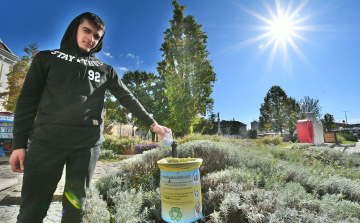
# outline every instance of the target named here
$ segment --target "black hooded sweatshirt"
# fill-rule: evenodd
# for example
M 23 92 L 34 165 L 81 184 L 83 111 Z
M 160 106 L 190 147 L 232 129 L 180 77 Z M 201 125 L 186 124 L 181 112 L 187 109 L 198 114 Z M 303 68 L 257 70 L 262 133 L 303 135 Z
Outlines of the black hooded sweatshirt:
M 80 20 L 81 14 L 71 22 L 64 35 L 59 50 L 41 51 L 34 57 L 27 74 L 17 102 L 14 118 L 13 149 L 26 148 L 30 132 L 36 118 L 32 140 L 50 147 L 62 149 L 72 149 L 92 147 L 99 145 L 104 141 L 103 133 L 103 110 L 105 89 L 108 89 L 120 101 L 121 105 L 125 107 L 145 124 L 150 126 L 154 121 L 126 87 L 112 67 L 95 58 L 95 54 L 102 49 L 103 36 L 99 41 L 98 45 L 88 53 L 82 53 L 77 44 L 76 35 Z

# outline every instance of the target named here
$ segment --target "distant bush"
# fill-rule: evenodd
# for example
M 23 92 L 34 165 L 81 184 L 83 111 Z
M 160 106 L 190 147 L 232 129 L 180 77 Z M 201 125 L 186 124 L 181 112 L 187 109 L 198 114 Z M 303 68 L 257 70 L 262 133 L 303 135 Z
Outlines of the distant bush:
M 292 137 L 292 142 L 299 142 L 298 134 L 296 133 L 294 133 Z
M 338 134 L 336 135 L 340 135 L 346 139 L 346 141 L 351 141 L 358 142 L 358 137 L 354 135 L 342 134 Z
M 344 142 L 345 141 L 346 141 L 345 137 L 344 136 L 340 134 L 336 134 L 337 143 L 341 143 L 340 144 Z
M 140 139 L 135 137 L 130 137 L 126 139 L 120 139 L 114 136 L 110 135 L 104 135 L 105 139 L 105 141 L 102 145 L 102 149 L 111 150 L 116 154 L 119 155 L 123 153 L 124 151 L 129 150 L 134 146 L 134 145 L 144 143 L 142 142 L 145 142 Z
M 145 151 L 146 151 L 159 147 L 160 145 L 156 143 L 146 143 L 144 144 L 138 144 L 134 146 L 135 152 L 137 154 L 141 154 Z
M 298 136 L 296 133 L 292 135 L 285 135 L 283 138 L 283 142 L 293 142 L 293 143 L 297 141 L 298 140 Z
M 283 142 L 283 138 L 279 136 L 266 136 L 259 139 L 258 138 L 258 142 L 260 142 L 260 144 L 271 145 L 278 145 L 282 143 Z
M 256 139 L 257 137 L 257 131 L 254 129 L 249 129 L 247 132 L 247 137 L 251 139 Z
M 198 133 L 194 133 L 192 134 L 186 135 L 185 137 L 181 138 L 176 138 L 176 142 L 177 140 L 178 144 L 182 144 L 187 142 L 199 140 L 208 140 L 216 142 L 224 141 L 224 138 L 222 136 L 216 135 L 203 135 Z

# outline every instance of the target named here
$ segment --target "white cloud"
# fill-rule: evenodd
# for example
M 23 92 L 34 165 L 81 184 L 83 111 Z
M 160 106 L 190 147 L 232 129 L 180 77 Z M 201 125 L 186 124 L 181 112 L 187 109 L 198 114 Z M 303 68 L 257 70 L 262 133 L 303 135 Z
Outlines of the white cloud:
M 143 61 L 139 59 L 141 58 L 138 56 L 136 56 L 137 64 L 138 65 L 141 63 L 143 63 Z
M 107 52 L 103 52 L 103 53 L 106 57 L 113 58 L 115 57 L 111 56 L 111 54 Z
M 136 64 L 139 65 L 141 63 L 143 63 L 143 61 L 139 59 L 141 58 L 138 56 L 136 56 L 130 53 L 128 53 L 126 57 L 132 57 L 130 58 L 136 59 Z
M 124 72 L 128 71 L 128 69 L 124 67 L 117 67 L 117 69 Z
M 135 56 L 133 54 L 129 53 L 128 52 L 127 57 L 130 57 L 135 58 Z

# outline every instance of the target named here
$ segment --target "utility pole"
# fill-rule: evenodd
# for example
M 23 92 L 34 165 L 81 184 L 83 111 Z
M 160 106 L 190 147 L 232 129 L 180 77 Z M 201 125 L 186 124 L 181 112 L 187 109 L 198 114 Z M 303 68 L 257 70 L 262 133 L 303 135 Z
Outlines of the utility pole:
M 346 122 L 345 122 L 347 125 L 347 117 L 346 112 L 350 112 L 348 111 L 342 111 L 345 112 Z M 346 124 L 345 127 L 346 129 Z
M 221 135 L 220 124 L 219 111 L 218 114 L 218 130 L 217 134 L 220 135 Z

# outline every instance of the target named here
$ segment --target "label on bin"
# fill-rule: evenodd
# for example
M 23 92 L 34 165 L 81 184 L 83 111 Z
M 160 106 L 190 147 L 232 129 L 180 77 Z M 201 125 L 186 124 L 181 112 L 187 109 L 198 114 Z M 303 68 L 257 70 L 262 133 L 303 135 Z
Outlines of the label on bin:
M 202 212 L 201 186 L 200 181 L 200 175 L 199 168 L 191 171 L 177 172 L 172 172 L 160 171 L 161 173 L 160 185 L 161 191 L 162 213 L 162 217 L 164 221 L 171 222 L 193 222 L 203 217 Z

